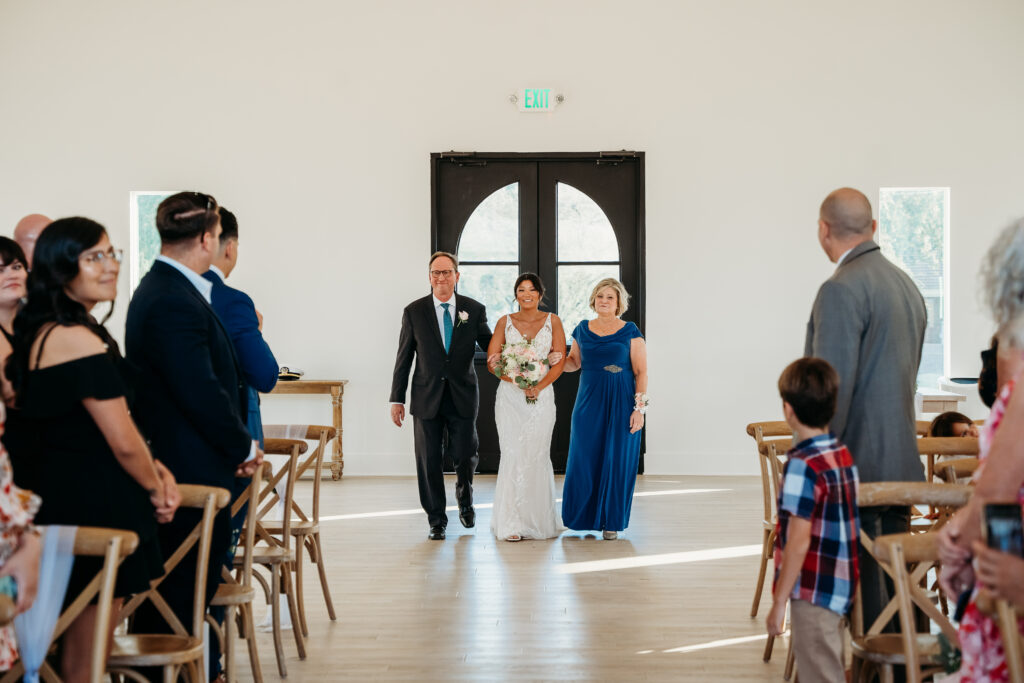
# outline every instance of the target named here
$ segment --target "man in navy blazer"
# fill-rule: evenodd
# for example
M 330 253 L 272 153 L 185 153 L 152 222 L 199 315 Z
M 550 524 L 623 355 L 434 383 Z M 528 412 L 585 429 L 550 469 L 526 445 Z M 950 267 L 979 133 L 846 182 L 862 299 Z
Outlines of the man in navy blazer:
M 231 212 L 221 206 L 219 210 L 221 221 L 220 247 L 210 269 L 202 276 L 212 283 L 211 302 L 213 308 L 224 324 L 232 340 L 247 387 L 247 426 L 251 436 L 263 444 L 262 422 L 260 412 L 259 393 L 271 392 L 277 381 L 279 369 L 273 353 L 261 334 L 262 317 L 256 309 L 252 300 L 247 294 L 224 283 L 237 264 L 239 243 L 237 218 Z
M 244 380 L 228 332 L 210 305 L 211 284 L 200 275 L 208 270 L 219 245 L 220 222 L 215 199 L 206 194 L 187 192 L 167 197 L 158 207 L 156 224 L 161 238 L 161 253 L 136 290 L 128 308 L 125 339 L 126 357 L 140 372 L 134 418 L 156 457 L 166 464 L 180 483 L 222 487 L 232 492 L 236 476 L 251 476 L 263 454 L 245 426 L 244 415 L 246 396 Z M 193 550 L 162 582 L 160 593 L 185 626 L 191 624 L 196 555 Z M 226 507 L 215 519 L 211 545 L 207 587 L 207 604 L 219 583 L 222 560 L 230 542 L 229 511 Z M 180 508 L 172 523 L 160 526 L 161 543 L 165 558 L 171 555 L 201 518 L 201 510 Z M 140 633 L 159 633 L 171 630 L 155 609 L 139 609 L 133 629 Z

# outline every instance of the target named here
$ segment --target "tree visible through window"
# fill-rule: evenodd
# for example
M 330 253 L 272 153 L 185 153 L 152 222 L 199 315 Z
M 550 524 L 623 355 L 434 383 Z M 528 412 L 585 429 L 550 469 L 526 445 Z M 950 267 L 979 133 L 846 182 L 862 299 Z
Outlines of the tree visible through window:
M 921 364 L 918 375 L 918 388 L 934 389 L 938 387 L 938 377 L 945 375 L 945 347 L 947 339 L 945 305 L 947 297 L 947 253 L 949 222 L 949 188 L 882 188 L 880 192 L 879 213 L 879 243 L 885 255 L 912 278 L 925 300 L 928 318 Z

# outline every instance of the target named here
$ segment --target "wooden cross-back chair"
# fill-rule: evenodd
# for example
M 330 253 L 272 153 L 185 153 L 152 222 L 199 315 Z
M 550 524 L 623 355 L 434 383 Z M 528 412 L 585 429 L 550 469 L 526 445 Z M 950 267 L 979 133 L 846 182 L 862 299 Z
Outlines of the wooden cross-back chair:
M 1018 625 L 1019 611 L 1004 599 L 996 599 L 995 604 L 996 616 L 999 626 L 1006 661 L 1009 672 L 1010 683 L 1024 683 L 1024 659 L 1022 655 L 1024 647 Z
M 255 683 L 263 683 L 262 671 L 260 663 L 253 616 L 253 604 L 255 597 L 255 590 L 252 584 L 252 564 L 259 496 L 263 481 L 263 470 L 268 466 L 264 462 L 256 469 L 246 490 L 232 505 L 231 516 L 246 514 L 242 530 L 243 535 L 238 548 L 243 558 L 237 578 L 226 568 L 222 568 L 223 583 L 219 585 L 210 605 L 225 607 L 224 625 L 219 624 L 207 613 L 206 620 L 221 645 L 225 660 L 224 672 L 228 682 L 233 683 L 238 680 L 235 653 L 235 627 L 236 609 L 241 618 L 242 635 L 247 641 L 251 672 Z
M 78 527 L 73 550 L 75 557 L 104 557 L 102 569 L 86 587 L 62 612 L 55 627 L 52 640 L 56 641 L 92 602 L 98 594 L 89 679 L 92 683 L 100 683 L 103 679 L 106 669 L 108 638 L 110 630 L 112 605 L 117 568 L 126 557 L 134 552 L 138 545 L 138 536 L 130 531 L 91 527 Z M 1 683 L 10 683 L 21 680 L 24 673 L 24 665 L 19 661 L 0 678 Z M 50 683 L 58 683 L 62 680 L 48 663 L 44 662 L 40 670 L 40 677 Z
M 294 638 L 300 660 L 306 658 L 305 643 L 298 611 L 296 594 L 292 574 L 296 556 L 291 529 L 296 474 L 299 460 L 309 447 L 304 440 L 275 438 L 266 438 L 263 451 L 266 455 L 288 455 L 286 464 L 275 473 L 265 470 L 268 478 L 260 492 L 258 509 L 253 523 L 251 565 L 264 567 L 271 575 L 268 580 L 256 571 L 251 574 L 261 585 L 270 607 L 276 660 L 281 677 L 287 676 L 281 624 L 280 597 L 282 589 L 287 600 Z M 278 501 L 283 503 L 284 512 L 282 520 L 267 520 L 268 513 L 277 507 Z M 234 559 L 234 569 L 243 569 L 246 555 L 241 545 Z M 280 534 L 269 533 L 264 524 L 273 524 L 280 521 Z M 275 489 L 283 484 L 283 495 Z
M 184 671 L 192 682 L 204 681 L 203 656 L 203 627 L 206 608 L 206 586 L 210 564 L 210 548 L 214 519 L 218 511 L 229 504 L 231 495 L 227 490 L 219 487 L 179 484 L 181 503 L 179 507 L 203 510 L 201 520 L 164 563 L 164 575 L 151 581 L 149 590 L 134 596 L 123 606 L 117 618 L 118 622 L 126 620 L 146 601 L 151 602 L 172 630 L 172 634 L 129 634 L 116 636 L 107 664 L 110 673 L 143 682 L 148 680 L 133 669 L 141 667 L 159 667 L 163 669 L 165 681 L 177 679 L 179 672 Z M 193 596 L 193 616 L 191 625 L 183 625 L 158 590 L 165 578 L 193 548 L 197 547 L 197 555 Z
M 782 440 L 788 443 L 792 436 L 792 430 L 785 421 L 754 422 L 746 426 L 746 432 L 755 440 L 761 477 L 762 487 L 763 516 L 762 521 L 762 549 L 758 576 L 750 616 L 756 617 L 763 592 L 763 588 L 768 564 L 771 560 L 775 539 L 775 530 L 777 519 L 777 495 L 781 472 L 774 460 L 770 459 L 763 448 L 765 444 Z M 781 456 L 786 453 L 789 447 L 781 450 Z M 776 459 L 780 453 L 777 447 L 775 451 Z
M 921 482 L 873 482 L 860 484 L 858 491 L 858 507 L 885 506 L 928 506 L 938 511 L 929 528 L 920 530 L 916 535 L 926 532 L 934 533 L 946 523 L 953 512 L 967 504 L 973 489 L 967 485 Z M 868 671 L 875 667 L 881 667 L 883 672 L 891 671 L 891 665 L 901 663 L 903 645 L 899 634 L 883 633 L 885 627 L 901 608 L 895 595 L 882 610 L 872 624 L 864 624 L 860 593 L 858 589 L 856 596 L 851 623 L 854 671 Z M 859 537 L 861 548 L 875 559 L 884 572 L 897 583 L 896 571 L 890 563 L 888 554 L 878 548 L 878 539 L 872 540 L 862 528 Z M 922 561 L 909 573 L 909 580 L 916 586 L 924 582 L 935 563 Z M 931 617 L 931 611 L 923 610 Z M 941 615 L 933 605 L 934 611 Z
M 762 548 L 760 556 L 758 577 L 750 617 L 756 617 L 763 591 L 768 565 L 773 559 L 776 536 L 778 492 L 780 488 L 785 455 L 792 445 L 792 430 L 785 421 L 750 423 L 746 429 L 747 433 L 754 438 L 757 447 L 762 486 L 762 498 L 764 514 L 762 520 Z M 790 680 L 794 666 L 794 654 L 791 646 L 788 652 L 784 675 L 785 680 Z M 774 636 L 768 636 L 762 659 L 767 662 L 771 657 L 774 645 Z
M 869 681 L 874 669 L 880 669 L 881 681 L 893 681 L 893 666 L 905 666 L 907 683 L 918 683 L 925 677 L 944 671 L 940 642 L 936 635 L 917 632 L 915 609 L 922 611 L 950 642 L 957 643 L 957 630 L 938 608 L 930 595 L 921 588 L 921 581 L 928 571 L 938 568 L 938 541 L 936 531 L 920 534 L 909 533 L 880 536 L 874 544 L 875 556 L 892 574 L 895 590 L 894 601 L 900 624 L 900 633 L 874 633 L 854 640 L 854 655 L 862 654 L 864 645 L 870 646 L 870 658 L 855 657 L 853 682 Z
M 330 619 L 337 620 L 327 578 L 320 529 L 320 493 L 323 464 L 328 445 L 336 437 L 336 430 L 333 426 L 309 425 L 301 435 L 295 437 L 317 442 L 316 447 L 297 467 L 296 477 L 300 477 L 308 470 L 313 469 L 313 487 L 312 504 L 308 514 L 293 500 L 291 509 L 298 518 L 291 521 L 291 534 L 296 537 L 295 584 L 301 625 L 304 635 L 309 635 L 304 602 L 303 573 L 303 549 L 307 550 L 311 562 L 317 566 L 321 588 Z M 266 434 L 291 433 L 295 431 L 291 425 L 264 425 Z M 262 524 L 268 532 L 275 535 L 281 534 L 283 529 L 280 523 L 266 521 Z
M 967 483 L 971 480 L 979 465 L 979 459 L 975 457 L 966 457 L 937 462 L 934 471 L 936 477 L 948 483 Z
M 976 457 L 979 453 L 979 445 L 977 437 L 922 437 L 917 439 L 918 454 L 926 459 L 926 481 L 933 481 L 935 474 L 935 466 L 939 458 Z

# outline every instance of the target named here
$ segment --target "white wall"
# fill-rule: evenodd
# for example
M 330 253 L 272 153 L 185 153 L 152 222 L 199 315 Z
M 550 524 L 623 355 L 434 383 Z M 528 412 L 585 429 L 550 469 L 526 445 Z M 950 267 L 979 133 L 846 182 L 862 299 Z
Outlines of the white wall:
M 89 215 L 107 225 L 115 243 L 128 247 L 128 191 L 179 188 L 209 191 L 241 218 L 242 258 L 232 284 L 250 292 L 266 317 L 265 333 L 281 362 L 302 366 L 313 377 L 347 377 L 345 433 L 346 474 L 413 473 L 411 424 L 399 431 L 387 422 L 386 406 L 401 307 L 426 292 L 424 258 L 429 250 L 429 153 L 451 149 L 487 151 L 588 151 L 626 148 L 647 152 L 647 305 L 652 397 L 647 460 L 650 473 L 731 473 L 756 471 L 745 423 L 779 416 L 774 383 L 783 365 L 801 354 L 805 324 L 814 293 L 831 268 L 814 239 L 818 203 L 833 188 L 851 184 L 875 199 L 881 186 L 950 186 L 952 190 L 953 375 L 973 374 L 991 326 L 976 302 L 976 271 L 984 250 L 1007 220 L 1024 212 L 1024 137 L 1021 132 L 1024 5 L 1014 0 L 975 2 L 692 2 L 567 0 L 496 3 L 462 0 L 374 2 L 174 2 L 1 0 L 0 5 L 0 227 L 30 212 Z M 521 115 L 506 99 L 517 87 L 553 84 L 568 100 L 551 115 Z M 309 400 L 281 398 L 265 402 L 266 420 L 299 420 L 309 415 Z M 121 334 L 127 288 L 111 330 Z

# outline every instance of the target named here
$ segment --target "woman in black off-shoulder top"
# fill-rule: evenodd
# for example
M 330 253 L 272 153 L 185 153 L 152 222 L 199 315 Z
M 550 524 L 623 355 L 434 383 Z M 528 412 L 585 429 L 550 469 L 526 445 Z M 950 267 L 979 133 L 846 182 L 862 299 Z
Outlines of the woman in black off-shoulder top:
M 112 248 L 103 226 L 83 217 L 57 220 L 39 236 L 28 281 L 28 301 L 15 320 L 13 349 L 5 370 L 15 393 L 16 418 L 6 426 L 17 485 L 37 492 L 44 500 L 36 516 L 36 523 L 120 528 L 136 532 L 140 540 L 138 550 L 126 559 L 119 570 L 114 595 L 119 599 L 148 589 L 149 581 L 163 574 L 156 524 L 171 520 L 180 498 L 173 477 L 152 455 L 128 413 L 133 396 L 131 371 L 104 327 L 89 313 L 98 303 L 115 300 L 121 252 Z M 65 680 L 75 680 L 88 671 L 95 610 L 90 607 L 73 623 L 63 641 L 61 666 Z M 66 596 L 72 601 L 99 570 L 100 560 L 77 559 Z

